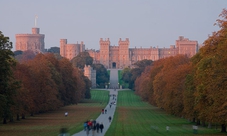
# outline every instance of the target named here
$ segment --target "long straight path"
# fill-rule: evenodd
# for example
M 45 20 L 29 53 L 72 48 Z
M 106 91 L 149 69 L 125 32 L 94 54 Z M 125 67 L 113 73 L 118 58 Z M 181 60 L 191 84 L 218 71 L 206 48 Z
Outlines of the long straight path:
M 115 88 L 119 88 L 119 84 L 117 83 L 119 83 L 118 78 L 118 69 L 110 69 L 110 88 L 113 88 L 111 89 Z
M 95 118 L 96 122 L 103 123 L 104 127 L 103 131 L 101 134 L 100 132 L 98 133 L 95 132 L 95 136 L 104 136 L 110 125 L 112 121 L 110 123 L 108 117 L 111 116 L 113 121 L 113 119 L 116 107 L 115 103 L 114 105 L 113 103 L 110 108 L 110 103 L 115 102 L 116 102 L 117 97 L 118 93 L 118 89 L 104 89 L 110 92 L 109 93 L 111 97 L 109 99 L 109 104 L 104 108 L 108 111 L 107 112 L 106 114 L 102 114 L 101 111 L 99 116 L 96 120 Z M 116 69 L 112 70 L 111 68 L 110 75 L 110 84 L 111 88 L 115 88 L 118 87 L 118 70 Z M 73 135 L 74 136 L 87 136 L 87 135 L 86 131 L 83 130 Z M 92 130 L 90 130 L 89 135 L 90 136 L 92 136 Z M 115 95 L 115 97 L 112 96 Z M 83 125 L 82 123 L 81 125 Z
M 117 100 L 117 94 L 118 90 L 114 91 L 114 89 L 108 89 L 108 92 L 109 90 L 111 96 L 109 100 L 109 104 L 104 108 L 107 109 L 107 113 L 106 114 L 102 114 L 101 111 L 99 116 L 96 120 L 95 118 L 96 122 L 103 123 L 104 127 L 103 131 L 102 133 L 98 132 L 100 133 L 95 133 L 95 136 L 104 136 L 104 135 L 108 129 L 111 123 L 108 119 L 110 115 L 112 117 L 112 121 L 113 119 L 116 107 L 116 105 L 112 104 L 111 108 L 110 105 L 110 103 L 113 102 L 115 102 L 115 97 Z M 81 131 L 80 132 L 73 135 L 74 136 L 87 136 L 86 131 L 83 130 Z M 90 130 L 89 135 L 90 136 L 92 136 L 92 130 Z M 113 93 L 116 97 L 115 96 L 113 100 L 113 98 Z M 83 125 L 82 123 L 81 125 Z

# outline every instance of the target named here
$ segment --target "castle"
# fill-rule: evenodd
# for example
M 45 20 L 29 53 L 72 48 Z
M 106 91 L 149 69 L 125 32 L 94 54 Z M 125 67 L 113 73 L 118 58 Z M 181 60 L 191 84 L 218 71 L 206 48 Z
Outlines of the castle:
M 40 29 L 38 28 L 32 28 L 32 34 L 16 34 L 16 50 L 26 51 L 27 50 L 31 50 L 37 53 L 44 52 L 45 48 L 44 49 L 45 45 L 44 41 L 45 35 L 43 34 L 39 34 Z
M 199 42 L 190 40 L 187 38 L 182 37 L 184 36 L 180 36 L 178 40 L 176 40 L 176 45 L 171 45 L 170 48 L 160 48 L 156 47 L 144 48 L 129 48 L 130 42 L 129 43 L 129 38 L 124 39 L 126 40 L 119 39 L 118 46 L 111 46 L 111 44 L 109 38 L 105 39 L 105 41 L 102 37 L 99 42 L 100 44 L 100 50 L 87 49 L 87 50 L 84 49 L 84 45 L 82 45 L 83 41 L 80 45 L 78 44 L 72 44 L 68 45 L 61 41 L 60 39 L 60 48 L 61 56 L 68 58 L 70 60 L 74 57 L 79 54 L 79 52 L 87 51 L 93 59 L 93 63 L 96 64 L 102 63 L 107 69 L 122 69 L 130 66 L 134 63 L 141 60 L 146 59 L 155 61 L 164 58 L 177 55 L 178 54 L 185 54 L 190 57 L 194 56 L 198 51 L 198 43 Z M 63 40 L 66 41 L 66 39 Z
M 194 56 L 198 51 L 198 42 L 190 40 L 181 36 L 176 41 L 175 45 L 170 45 L 170 48 L 161 48 L 155 47 L 145 48 L 139 47 L 141 48 L 129 48 L 130 43 L 129 38 L 124 39 L 126 40 L 119 39 L 118 46 L 112 46 L 108 37 L 107 39 L 100 38 L 99 45 L 100 43 L 100 50 L 96 50 L 90 49 L 85 50 L 85 46 L 83 42 L 75 44 L 68 44 L 66 39 L 60 39 L 60 55 L 69 59 L 70 60 L 75 57 L 81 52 L 87 51 L 93 59 L 93 63 L 96 64 L 100 63 L 104 65 L 108 69 L 122 69 L 130 66 L 136 62 L 144 59 L 153 60 L 153 61 L 172 56 L 179 54 L 185 54 L 190 57 Z M 44 40 L 45 34 L 39 34 L 40 29 L 35 27 L 36 28 L 32 28 L 32 34 L 16 34 L 16 50 L 20 50 L 23 51 L 28 50 L 32 50 L 35 52 L 44 52 Z

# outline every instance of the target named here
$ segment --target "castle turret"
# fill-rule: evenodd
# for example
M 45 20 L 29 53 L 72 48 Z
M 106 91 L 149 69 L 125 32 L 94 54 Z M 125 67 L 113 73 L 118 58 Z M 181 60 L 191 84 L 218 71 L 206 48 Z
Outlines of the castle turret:
M 108 38 L 104 40 L 101 38 L 100 39 L 100 63 L 102 64 L 107 68 L 111 67 L 110 66 L 109 60 L 110 44 L 109 38 Z
M 189 57 L 191 57 L 195 55 L 198 51 L 198 43 L 199 42 L 190 40 L 187 38 L 182 37 L 184 36 L 180 36 L 178 40 L 176 40 L 176 47 L 177 47 L 179 51 L 178 54 L 185 54 Z
M 119 68 L 123 68 L 128 66 L 130 65 L 129 54 L 129 47 L 130 41 L 129 43 L 129 38 L 125 38 L 127 39 L 124 41 L 120 38 L 118 43 L 119 45 Z
M 60 39 L 60 54 L 63 58 L 64 57 L 66 56 L 65 49 L 67 47 L 65 47 L 67 43 L 67 39 Z

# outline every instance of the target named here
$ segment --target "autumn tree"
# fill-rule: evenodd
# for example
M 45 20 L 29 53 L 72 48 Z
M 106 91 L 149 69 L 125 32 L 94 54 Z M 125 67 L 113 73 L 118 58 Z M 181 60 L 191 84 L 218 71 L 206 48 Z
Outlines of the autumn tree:
M 18 89 L 16 95 L 12 98 L 14 98 L 15 104 L 13 108 L 14 115 L 16 115 L 17 120 L 20 120 L 20 115 L 22 119 L 25 119 L 25 115 L 31 113 L 33 113 L 36 106 L 35 107 L 33 99 L 33 94 L 32 89 L 33 91 L 33 86 L 35 83 L 33 79 L 32 80 L 32 75 L 27 65 L 23 64 L 17 63 L 16 67 L 14 69 L 14 78 L 19 81 L 20 81 L 20 89 Z
M 194 82 L 196 87 L 195 96 L 195 102 L 196 100 L 195 108 L 198 112 L 198 117 L 202 120 L 215 123 L 217 122 L 222 124 L 222 128 L 221 132 L 226 132 L 227 105 L 226 101 L 227 79 L 227 67 L 226 65 L 227 57 L 226 53 L 227 49 L 226 47 L 227 43 L 227 11 L 225 8 L 220 15 L 221 19 L 218 19 L 216 24 L 221 28 L 219 31 L 213 33 L 204 43 L 204 47 L 201 48 L 197 56 L 192 59 L 195 69 L 194 76 Z
M 135 82 L 135 93 L 139 95 L 141 95 L 139 96 L 143 99 L 141 100 L 147 101 L 149 100 L 149 96 L 150 98 L 152 94 L 149 93 L 150 88 L 150 84 L 153 84 L 151 83 L 150 82 L 150 76 L 149 76 L 150 74 L 151 66 L 149 66 L 145 68 L 144 72 L 142 72 L 141 76 L 138 77 Z
M 30 69 L 33 76 L 32 77 L 35 82 L 35 83 L 32 90 L 33 90 L 33 95 L 34 93 L 33 99 L 35 103 L 37 108 L 36 110 L 39 112 L 45 112 L 49 110 L 53 110 L 59 108 L 60 106 L 60 101 L 58 100 L 58 96 L 57 85 L 55 81 L 54 82 L 53 77 L 55 77 L 56 70 L 53 64 L 48 61 L 48 59 L 46 59 L 45 55 L 41 54 L 38 54 L 35 58 L 27 63 Z
M 153 62 L 154 61 L 150 60 L 144 59 L 145 60 L 138 61 L 135 63 L 133 65 L 134 69 L 133 67 L 130 71 L 130 75 L 129 88 L 133 90 L 134 90 L 135 84 L 134 84 L 136 79 L 138 78 L 136 77 L 139 77 L 143 71 L 144 71 L 146 67 L 151 65 Z
M 63 58 L 59 60 L 59 65 L 60 75 L 61 73 L 64 89 L 61 90 L 60 93 L 61 98 L 64 103 L 64 105 L 75 104 L 77 103 L 76 97 L 77 99 L 77 95 L 76 93 L 78 89 L 77 86 L 79 86 L 79 84 L 77 84 L 76 79 L 73 75 L 74 67 L 73 67 L 71 62 L 67 59 L 65 58 Z

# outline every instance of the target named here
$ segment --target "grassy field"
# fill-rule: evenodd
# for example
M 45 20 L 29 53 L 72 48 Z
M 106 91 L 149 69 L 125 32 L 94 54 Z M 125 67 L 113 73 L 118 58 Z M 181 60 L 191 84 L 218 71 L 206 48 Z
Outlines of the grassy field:
M 197 129 L 197 134 L 194 134 L 192 127 L 192 123 L 184 119 L 169 115 L 166 114 L 160 109 L 152 106 L 147 103 L 141 101 L 139 97 L 135 95 L 132 91 L 122 91 L 118 93 L 117 108 L 115 113 L 113 122 L 112 123 L 105 136 L 184 136 L 199 135 L 208 136 L 225 135 L 221 133 L 220 132 L 220 127 L 219 130 L 213 129 L 209 129 L 202 127 L 199 126 L 198 131 Z M 169 126 L 169 131 L 166 130 L 166 126 Z
M 35 115 L 34 117 L 28 117 L 25 119 L 20 121 L 16 121 L 12 123 L 4 124 L 6 125 L 0 124 L 0 135 L 3 136 L 57 136 L 59 133 L 61 128 L 67 128 L 68 132 L 71 134 L 73 134 L 82 130 L 83 128 L 83 123 L 84 121 L 96 118 L 100 115 L 101 111 L 101 109 L 105 107 L 107 104 L 109 100 L 109 92 L 107 91 L 93 90 L 91 91 L 92 99 L 90 100 L 84 100 L 80 103 L 77 105 L 73 105 L 64 107 L 59 109 L 59 110 L 42 114 Z M 66 111 L 69 113 L 67 118 L 63 115 Z

